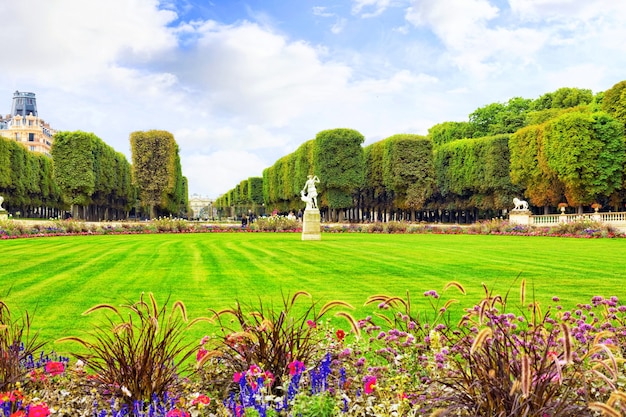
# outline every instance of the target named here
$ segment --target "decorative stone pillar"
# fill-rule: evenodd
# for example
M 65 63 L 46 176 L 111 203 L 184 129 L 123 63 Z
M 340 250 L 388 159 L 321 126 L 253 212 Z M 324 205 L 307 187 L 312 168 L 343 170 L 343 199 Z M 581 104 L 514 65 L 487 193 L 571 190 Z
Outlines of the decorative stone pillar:
M 1 195 L 0 197 L 0 220 L 6 220 L 8 219 L 8 215 L 7 211 L 3 208 L 2 209 L 2 204 L 4 200 L 4 199 Z
M 302 240 L 321 240 L 321 235 L 320 214 L 319 209 L 315 208 L 307 208 L 304 212 L 303 217 Z
M 530 210 L 526 210 L 512 209 L 509 214 L 509 222 L 512 224 L 527 225 L 531 225 L 531 214 L 532 214 Z

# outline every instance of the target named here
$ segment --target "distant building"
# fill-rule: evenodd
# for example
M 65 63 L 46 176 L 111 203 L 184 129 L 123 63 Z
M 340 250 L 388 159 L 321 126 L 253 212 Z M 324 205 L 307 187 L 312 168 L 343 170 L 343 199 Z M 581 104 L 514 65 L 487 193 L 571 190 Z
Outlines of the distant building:
M 35 94 L 28 92 L 21 92 L 17 91 L 14 93 L 11 113 L 5 117 L 0 116 L 0 136 L 14 140 L 26 146 L 30 151 L 37 152 L 50 156 L 50 152 L 53 141 L 53 137 L 56 132 L 44 120 L 39 118 L 37 108 Z
M 204 197 L 197 194 L 193 194 L 189 199 L 189 207 L 193 213 L 192 217 L 195 219 L 205 220 L 214 218 L 215 216 L 213 212 L 213 200 L 207 197 Z

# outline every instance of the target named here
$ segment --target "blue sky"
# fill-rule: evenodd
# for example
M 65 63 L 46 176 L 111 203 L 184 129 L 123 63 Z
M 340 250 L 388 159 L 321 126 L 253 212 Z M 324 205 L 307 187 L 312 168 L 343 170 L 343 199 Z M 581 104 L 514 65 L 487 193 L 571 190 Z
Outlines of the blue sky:
M 397 133 L 426 134 L 431 126 L 449 120 L 465 120 L 476 108 L 515 97 L 535 98 L 561 87 L 587 88 L 598 93 L 626 78 L 626 2 L 609 0 L 158 0 L 26 0 L 0 3 L 0 36 L 4 39 L 0 67 L 0 113 L 9 113 L 14 90 L 36 92 L 40 116 L 58 130 L 91 131 L 130 160 L 129 134 L 135 130 L 164 129 L 173 133 L 179 145 L 184 175 L 188 176 L 191 192 L 215 198 L 250 176 L 260 176 L 263 170 L 322 130 L 348 126 L 363 133 L 367 145 Z

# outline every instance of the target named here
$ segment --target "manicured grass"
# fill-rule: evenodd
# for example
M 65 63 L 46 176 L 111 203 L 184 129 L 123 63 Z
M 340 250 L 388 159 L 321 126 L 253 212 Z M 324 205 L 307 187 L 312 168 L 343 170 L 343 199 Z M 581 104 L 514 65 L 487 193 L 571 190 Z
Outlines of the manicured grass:
M 127 300 L 136 301 L 142 292 L 153 292 L 160 303 L 167 298 L 184 301 L 191 318 L 209 314 L 208 309 L 232 306 L 236 300 L 254 303 L 260 298 L 265 302 L 279 302 L 282 295 L 305 289 L 321 302 L 337 299 L 349 302 L 358 308 L 352 314 L 358 319 L 375 312 L 375 306 L 362 306 L 368 296 L 380 293 L 403 296 L 409 289 L 415 311 L 417 305 L 431 313 L 424 291 L 435 289 L 442 295 L 442 302 L 452 297 L 461 301 L 452 311 L 457 318 L 484 294 L 481 283 L 503 295 L 511 288 L 511 299 L 518 301 L 520 279 L 527 281 L 527 303 L 532 299 L 532 292 L 545 305 L 554 296 L 560 296 L 563 305 L 571 307 L 580 302 L 587 303 L 593 295 L 626 297 L 623 281 L 626 269 L 626 239 L 583 239 L 505 236 L 324 234 L 321 241 L 301 241 L 298 233 L 208 233 L 199 234 L 126 235 L 61 237 L 10 240 L 0 243 L 0 296 L 14 312 L 26 310 L 34 314 L 34 329 L 40 329 L 45 340 L 79 334 L 102 317 L 83 317 L 80 313 L 99 303 L 120 304 Z M 468 292 L 465 297 L 453 288 L 442 294 L 443 287 L 450 281 L 460 282 Z M 196 327 L 198 338 L 208 331 L 206 325 Z

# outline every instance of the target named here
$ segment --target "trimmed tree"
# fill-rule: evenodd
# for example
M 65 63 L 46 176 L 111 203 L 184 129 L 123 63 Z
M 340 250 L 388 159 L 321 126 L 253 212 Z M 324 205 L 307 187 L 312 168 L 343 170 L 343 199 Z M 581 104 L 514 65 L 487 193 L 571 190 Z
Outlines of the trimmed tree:
M 53 170 L 55 180 L 59 187 L 63 201 L 71 207 L 72 216 L 76 218 L 86 218 L 85 207 L 92 203 L 92 196 L 94 192 L 96 176 L 94 172 L 94 154 L 92 150 L 93 145 L 97 138 L 94 134 L 80 131 L 71 132 L 65 131 L 56 133 L 51 152 L 53 160 Z
M 436 180 L 435 179 L 432 142 L 424 136 L 409 134 L 398 134 L 385 139 L 383 159 L 383 180 L 387 189 L 393 191 L 395 206 L 398 208 L 411 211 L 411 218 L 414 219 L 414 210 L 422 208 L 427 200 L 433 193 Z
M 364 140 L 363 135 L 356 130 L 341 128 L 322 131 L 316 135 L 316 144 L 314 152 L 314 158 L 316 170 L 321 182 L 320 187 L 321 205 L 326 205 L 331 211 L 353 207 L 353 194 L 363 185 L 365 168 L 363 149 L 361 145 Z
M 168 200 L 168 195 L 174 191 L 176 184 L 176 166 L 177 146 L 173 135 L 166 131 L 156 130 L 132 132 L 130 136 L 131 151 L 132 155 L 133 180 L 138 188 L 141 204 L 149 208 L 150 219 L 156 217 L 156 208 L 166 208 Z
M 589 205 L 601 197 L 607 197 L 620 188 L 622 183 L 622 174 L 625 157 L 624 131 L 623 124 L 604 112 L 600 112 L 592 114 L 577 112 L 570 112 L 546 123 L 545 129 L 546 153 L 548 164 L 556 173 L 565 186 L 565 194 L 569 205 L 578 206 L 581 213 L 583 205 Z
M 563 183 L 559 180 L 554 170 L 550 168 L 545 154 L 544 131 L 543 125 L 531 125 L 519 130 L 512 135 L 509 141 L 510 157 L 510 173 L 512 183 L 520 186 L 525 189 L 525 195 L 533 206 L 544 206 L 544 211 L 547 215 L 549 206 L 556 206 L 561 200 L 564 193 Z

